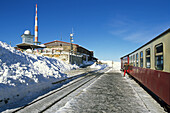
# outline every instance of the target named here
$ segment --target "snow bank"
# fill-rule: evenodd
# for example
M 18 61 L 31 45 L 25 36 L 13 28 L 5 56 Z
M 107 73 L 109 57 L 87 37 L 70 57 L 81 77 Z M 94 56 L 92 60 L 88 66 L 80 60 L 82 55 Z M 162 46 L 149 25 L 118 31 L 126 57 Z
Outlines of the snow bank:
M 108 61 L 110 60 L 107 61 L 101 60 L 101 62 L 106 64 L 110 67 L 113 67 L 114 70 L 120 71 L 121 65 L 121 63 L 120 62 Z
M 121 63 L 120 62 L 106 61 L 102 60 L 100 61 L 102 64 L 103 65 L 99 64 L 94 63 L 94 64 L 90 66 L 90 68 L 103 69 L 107 67 L 112 67 L 109 71 L 111 70 L 115 72 L 120 72 Z
M 91 65 L 95 62 L 92 61 L 83 61 L 83 65 Z
M 64 62 L 60 60 L 54 58 L 50 58 L 41 56 L 31 55 L 33 54 L 23 53 L 21 52 L 16 50 L 12 47 L 7 44 L 0 41 L 0 107 L 6 103 L 8 103 L 18 100 L 16 99 L 21 99 L 27 96 L 33 95 L 33 94 L 43 90 L 51 86 L 51 83 L 57 80 L 68 77 L 66 76 L 68 75 L 63 74 L 64 71 L 66 71 L 70 70 L 74 68 L 79 68 L 75 65 L 71 65 Z
M 109 66 L 104 64 L 104 65 L 97 64 L 96 61 L 94 64 L 90 66 L 90 68 L 103 69 L 107 67 Z

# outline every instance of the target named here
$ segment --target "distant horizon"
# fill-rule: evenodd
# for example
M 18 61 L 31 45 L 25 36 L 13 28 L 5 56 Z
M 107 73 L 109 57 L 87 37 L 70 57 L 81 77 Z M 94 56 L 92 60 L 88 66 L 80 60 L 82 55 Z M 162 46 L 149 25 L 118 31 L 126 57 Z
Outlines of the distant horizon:
M 16 44 L 22 43 L 21 35 L 27 30 L 31 31 L 31 34 L 34 35 L 35 13 L 35 6 L 37 2 L 38 8 L 38 41 L 45 43 L 57 40 L 66 42 L 70 42 L 69 36 L 72 31 L 72 27 L 74 34 L 73 38 L 75 44 L 81 45 L 82 47 L 86 48 L 91 51 L 94 51 L 94 56 L 98 58 L 99 60 L 120 61 L 120 57 L 121 57 L 131 52 L 140 47 L 154 38 L 166 30 L 170 27 L 170 15 L 166 15 L 170 13 L 169 0 L 159 1 L 161 0 L 139 1 L 132 0 L 130 1 L 100 0 L 89 0 L 83 1 L 76 0 L 68 1 L 70 0 L 57 1 L 53 0 L 47 1 L 41 0 L 31 0 L 27 1 L 15 0 L 17 1 L 9 0 L 0 0 L 0 11 L 1 15 L 0 22 L 1 27 L 0 28 L 1 31 L 0 38 L 1 41 L 10 44 L 14 47 L 16 46 Z

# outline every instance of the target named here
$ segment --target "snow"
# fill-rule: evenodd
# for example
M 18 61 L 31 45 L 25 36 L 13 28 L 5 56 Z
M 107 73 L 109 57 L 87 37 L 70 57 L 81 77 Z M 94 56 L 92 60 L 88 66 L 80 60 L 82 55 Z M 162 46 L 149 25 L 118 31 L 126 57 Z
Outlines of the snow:
M 97 70 L 103 70 L 104 73 L 108 73 L 112 72 L 117 73 L 121 73 L 120 68 L 121 65 L 120 62 L 107 61 L 102 60 L 98 62 L 102 63 L 101 64 L 97 64 L 96 61 L 92 66 L 91 64 L 90 68 L 96 68 Z M 106 67 L 110 67 L 110 69 L 106 71 L 102 69 L 105 69 Z M 103 71 L 101 71 L 101 72 L 102 72 Z
M 41 56 L 26 53 L 23 53 L 15 49 L 7 44 L 0 41 L 0 106 L 6 105 L 4 104 L 14 102 L 23 98 L 27 96 L 33 95 L 45 89 L 48 89 L 52 85 L 51 83 L 64 78 L 69 77 L 63 72 L 76 68 L 78 68 L 78 66 L 68 64 L 60 60 L 53 58 L 52 58 Z
M 55 86 L 51 83 L 67 78 L 73 75 L 65 74 L 65 72 L 68 72 L 73 69 L 79 68 L 79 67 L 75 65 L 71 65 L 64 62 L 59 59 L 46 57 L 40 55 L 36 55 L 30 54 L 28 53 L 32 53 L 32 50 L 26 50 L 28 51 L 21 53 L 23 52 L 14 49 L 14 48 L 7 44 L 0 41 L 0 112 L 6 109 L 7 104 L 11 106 L 16 106 L 16 103 L 20 102 L 24 100 L 29 100 L 29 98 L 33 98 L 39 95 L 40 94 L 42 94 Z M 103 65 L 95 63 L 91 61 L 86 62 L 85 60 L 82 65 L 91 65 L 90 68 L 94 68 L 98 70 L 101 70 L 107 67 L 112 67 L 112 61 L 102 61 L 102 63 L 107 63 Z M 120 70 L 120 62 L 114 62 L 113 69 L 116 70 Z
M 88 66 L 93 64 L 95 62 L 93 61 L 84 61 L 84 59 L 82 64 L 80 64 L 80 67 Z
M 119 72 L 120 74 L 121 64 L 120 62 L 116 62 L 107 60 L 105 61 L 103 60 L 99 61 L 108 65 L 108 67 L 112 67 L 112 70 L 114 70 L 114 72 Z
M 89 67 L 91 68 L 95 68 L 99 70 L 99 69 L 103 69 L 109 66 L 105 64 L 104 65 L 98 64 L 95 62 L 94 64 Z
M 123 110 L 124 109 L 129 112 L 136 112 L 159 113 L 166 113 L 163 108 L 163 107 L 160 106 L 149 94 L 132 79 L 126 74 L 124 77 L 123 72 L 121 72 L 122 77 L 121 77 L 124 82 L 125 85 L 126 83 L 126 87 L 124 90 L 120 90 L 121 87 L 123 82 L 122 81 L 120 85 L 119 83 L 120 81 L 117 83 L 115 84 L 118 84 L 116 88 L 117 90 L 118 88 L 121 93 L 121 94 L 126 94 L 121 92 L 127 92 L 126 90 L 130 91 L 131 89 L 131 93 L 127 94 L 128 95 L 126 98 L 122 95 L 119 98 L 117 97 L 114 98 L 115 103 L 117 102 L 120 107 L 122 107 L 121 109 L 116 112 L 122 112 Z M 79 92 L 79 93 L 64 104 L 65 105 L 60 108 L 58 110 L 56 106 L 53 106 L 53 112 L 58 113 L 63 113 L 67 112 L 71 113 L 78 112 L 94 112 L 101 111 L 98 109 L 102 108 L 103 112 L 107 112 L 106 111 L 110 104 L 109 103 L 108 105 L 109 101 L 104 100 L 106 98 L 101 98 L 98 100 L 97 100 L 96 102 L 95 97 L 102 97 L 101 95 L 105 96 L 106 93 L 107 97 L 109 96 L 109 92 L 112 90 L 107 90 L 109 91 L 107 94 L 106 90 L 104 93 L 101 93 L 101 90 L 99 90 L 100 92 L 93 91 L 95 90 L 95 88 L 101 89 L 102 87 L 99 88 L 100 85 L 95 85 L 97 84 L 93 83 L 87 87 L 81 89 L 83 90 Z M 115 72 L 114 68 L 111 68 L 109 69 L 110 73 L 115 73 Z M 113 104 L 111 108 L 112 109 L 114 110 L 116 107 L 113 106 L 117 104 Z M 100 101 L 98 101 L 103 99 L 103 100 L 105 103 L 105 104 L 100 103 Z M 103 81 L 99 79 L 103 79 L 101 75 L 100 78 L 99 76 L 98 81 Z M 123 99 L 126 104 L 121 104 L 121 102 Z M 92 98 L 89 97 L 92 96 L 91 93 L 94 93 L 94 97 Z M 118 61 L 117 63 L 114 63 L 113 66 L 115 65 L 119 65 Z M 134 104 L 134 103 L 138 105 L 136 107 Z M 105 86 L 104 89 L 107 89 Z M 93 66 L 95 67 L 95 63 Z M 110 84 L 108 82 L 108 81 L 106 83 Z M 114 86 L 114 87 L 116 86 L 112 85 L 110 86 Z M 93 100 L 93 104 L 92 101 L 89 100 Z M 106 109 L 105 110 L 105 105 L 106 107 Z M 88 95 L 91 95 L 89 96 L 88 98 Z M 115 99 L 118 98 L 118 100 Z M 107 104 L 107 106 L 106 106 L 106 102 Z M 113 83 L 115 82 L 114 80 Z
M 83 61 L 83 65 L 90 65 L 94 63 L 93 61 Z

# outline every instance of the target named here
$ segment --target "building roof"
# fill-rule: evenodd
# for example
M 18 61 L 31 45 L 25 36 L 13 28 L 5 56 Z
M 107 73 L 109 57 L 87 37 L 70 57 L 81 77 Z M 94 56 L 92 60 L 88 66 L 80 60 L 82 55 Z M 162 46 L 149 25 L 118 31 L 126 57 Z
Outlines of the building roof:
M 134 51 L 122 57 L 121 58 L 125 57 L 137 51 L 147 45 L 160 38 L 164 35 L 168 33 L 169 31 L 170 33 L 170 28 L 168 29 L 159 35 L 148 42 Z
M 61 41 L 56 40 L 51 42 L 45 43 L 43 44 L 46 45 L 57 42 L 68 44 L 72 44 L 67 42 Z M 74 45 L 79 46 L 79 45 L 72 43 Z
M 26 43 L 20 43 L 22 44 L 17 44 L 16 46 L 21 49 L 30 49 L 41 48 L 45 48 L 43 46 L 30 44 Z
M 47 46 L 49 43 L 49 46 L 54 46 L 53 44 L 54 42 L 54 44 L 58 42 L 59 43 L 68 44 L 72 44 L 67 42 L 56 40 L 51 42 L 45 43 L 43 44 Z M 74 45 L 78 47 L 78 48 L 82 48 L 86 50 L 87 51 L 92 52 L 94 51 L 89 51 L 89 50 L 77 44 L 71 43 Z M 51 44 L 52 45 L 50 45 L 50 44 Z

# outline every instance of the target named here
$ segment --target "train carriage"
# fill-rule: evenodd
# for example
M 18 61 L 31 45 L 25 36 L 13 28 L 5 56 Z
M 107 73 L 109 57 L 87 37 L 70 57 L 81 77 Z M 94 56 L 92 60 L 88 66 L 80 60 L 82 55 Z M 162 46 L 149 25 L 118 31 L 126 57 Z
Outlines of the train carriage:
M 170 105 L 170 28 L 164 32 L 147 43 L 141 47 L 129 54 L 123 57 L 121 57 L 121 65 L 122 71 L 125 64 L 126 63 L 128 63 L 129 67 L 127 72 L 136 79 L 142 84 L 146 87 L 156 95 L 167 104 L 168 108 Z

